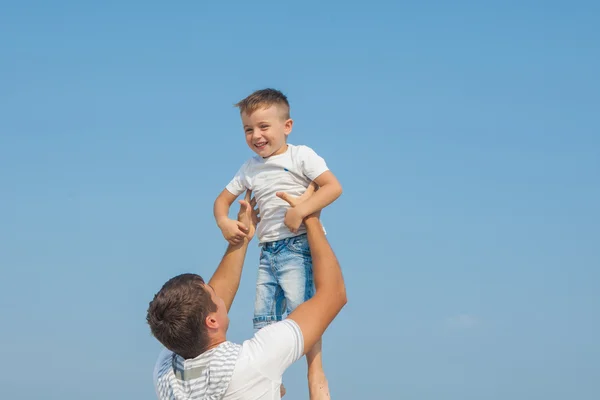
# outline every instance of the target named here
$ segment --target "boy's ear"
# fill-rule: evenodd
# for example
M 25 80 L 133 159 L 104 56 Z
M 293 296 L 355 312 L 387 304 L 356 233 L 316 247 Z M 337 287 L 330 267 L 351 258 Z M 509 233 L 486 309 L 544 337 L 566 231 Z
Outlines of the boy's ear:
M 286 136 L 290 134 L 292 130 L 293 124 L 293 120 L 291 119 L 287 119 L 285 122 L 284 127 L 284 131 Z

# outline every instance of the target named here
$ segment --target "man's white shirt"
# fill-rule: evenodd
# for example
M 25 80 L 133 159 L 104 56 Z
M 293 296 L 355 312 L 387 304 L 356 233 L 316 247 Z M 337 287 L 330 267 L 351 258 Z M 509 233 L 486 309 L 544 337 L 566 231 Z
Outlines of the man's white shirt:
M 304 344 L 302 333 L 298 325 L 293 320 L 288 319 L 270 325 L 258 331 L 253 338 L 246 341 L 240 346 L 227 341 L 211 351 L 204 353 L 192 360 L 181 360 L 179 356 L 167 350 L 163 350 L 159 356 L 154 371 L 154 382 L 158 399 L 165 400 L 195 399 L 202 400 L 280 400 L 280 388 L 282 376 L 286 369 L 303 356 Z M 187 373 L 187 381 L 180 379 Z

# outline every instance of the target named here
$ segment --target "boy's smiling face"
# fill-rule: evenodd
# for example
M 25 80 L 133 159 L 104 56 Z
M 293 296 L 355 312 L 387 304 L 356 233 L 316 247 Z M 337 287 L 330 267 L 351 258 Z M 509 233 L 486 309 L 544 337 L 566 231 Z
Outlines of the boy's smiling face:
M 285 116 L 287 112 L 277 105 L 273 105 L 268 107 L 258 109 L 249 115 L 244 111 L 241 116 L 247 144 L 255 153 L 264 158 L 284 153 L 287 148 L 286 140 L 292 129 L 293 121 Z

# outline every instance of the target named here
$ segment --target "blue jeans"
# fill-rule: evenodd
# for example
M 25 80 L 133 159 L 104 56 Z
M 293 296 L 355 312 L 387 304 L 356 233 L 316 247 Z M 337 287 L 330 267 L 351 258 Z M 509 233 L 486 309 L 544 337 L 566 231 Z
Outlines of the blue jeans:
M 263 244 L 260 257 L 260 262 L 257 279 L 255 306 L 253 323 L 255 331 L 260 329 L 273 322 L 280 321 L 299 305 L 314 296 L 314 286 L 312 266 L 312 259 L 306 233 L 301 235 Z

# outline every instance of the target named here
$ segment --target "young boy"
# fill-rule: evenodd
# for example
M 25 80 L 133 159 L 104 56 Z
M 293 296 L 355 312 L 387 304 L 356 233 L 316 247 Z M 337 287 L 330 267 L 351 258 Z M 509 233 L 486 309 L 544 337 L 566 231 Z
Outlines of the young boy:
M 341 185 L 327 166 L 325 161 L 309 147 L 287 144 L 287 138 L 292 130 L 293 121 L 290 117 L 290 107 L 285 95 L 275 89 L 263 89 L 255 92 L 235 105 L 239 108 L 247 145 L 256 155 L 245 162 L 216 200 L 214 206 L 214 217 L 226 240 L 234 245 L 244 239 L 246 227 L 237 221 L 228 218 L 229 208 L 238 196 L 248 189 L 252 190 L 260 213 L 260 220 L 256 233 L 262 246 L 257 281 L 254 317 L 253 321 L 255 330 L 282 319 L 300 304 L 313 296 L 314 288 L 312 273 L 312 262 L 305 229 L 302 222 L 305 217 L 327 206 L 336 200 L 342 193 Z M 320 340 L 307 354 L 309 391 L 311 400 L 329 399 L 329 391 L 322 364 Z M 279 197 L 284 193 L 299 197 L 313 181 L 319 189 L 304 202 L 293 209 Z

